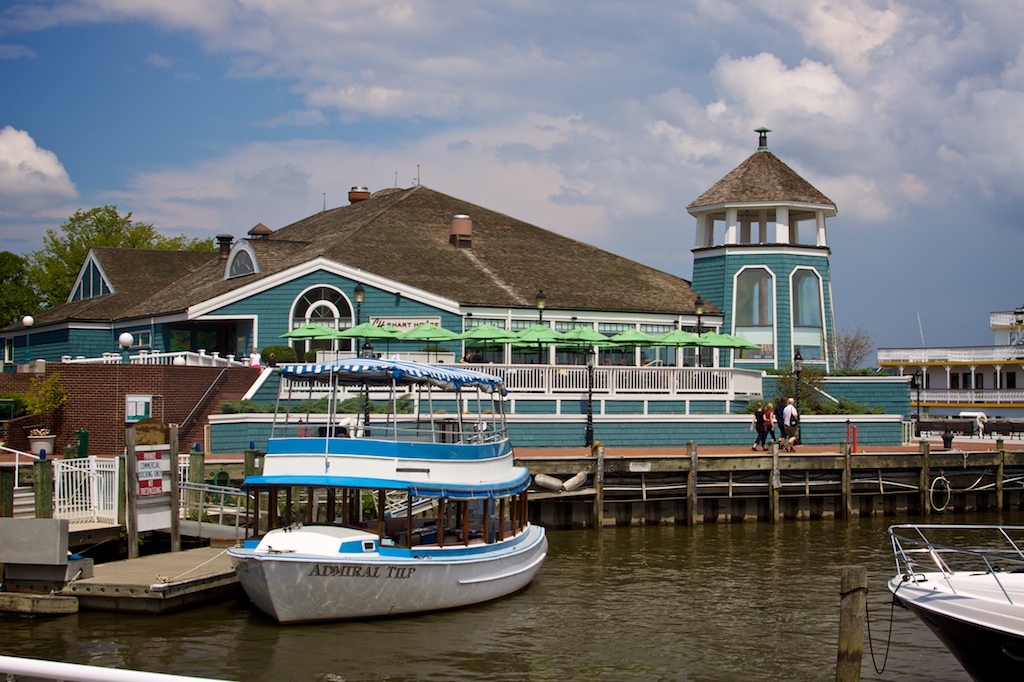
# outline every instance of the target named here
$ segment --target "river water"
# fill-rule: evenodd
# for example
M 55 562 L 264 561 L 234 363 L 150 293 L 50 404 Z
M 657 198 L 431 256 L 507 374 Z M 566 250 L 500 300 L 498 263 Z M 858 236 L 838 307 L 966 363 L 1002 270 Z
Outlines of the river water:
M 883 661 L 892 610 L 892 641 L 884 674 L 876 673 L 866 643 L 862 679 L 958 681 L 970 680 L 950 654 L 922 623 L 902 608 L 891 609 L 885 582 L 894 570 L 886 529 L 892 519 L 875 518 L 831 521 L 670 526 L 550 532 L 550 556 L 535 581 L 523 592 L 496 602 L 448 612 L 380 621 L 278 626 L 255 611 L 244 598 L 162 617 L 84 612 L 52 619 L 0 614 L 0 653 L 10 655 L 237 680 L 688 680 L 833 680 L 838 638 L 840 566 L 852 564 L 868 566 L 871 632 L 879 667 Z M 945 522 L 1021 523 L 1024 515 L 940 517 Z

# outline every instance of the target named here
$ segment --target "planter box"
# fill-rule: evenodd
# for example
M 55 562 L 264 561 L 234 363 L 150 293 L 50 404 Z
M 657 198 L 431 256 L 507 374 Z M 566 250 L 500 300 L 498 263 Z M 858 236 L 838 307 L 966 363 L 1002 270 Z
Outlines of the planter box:
M 28 436 L 30 446 L 30 450 L 35 456 L 40 456 L 44 449 L 47 456 L 53 456 L 56 436 L 51 434 L 43 436 Z

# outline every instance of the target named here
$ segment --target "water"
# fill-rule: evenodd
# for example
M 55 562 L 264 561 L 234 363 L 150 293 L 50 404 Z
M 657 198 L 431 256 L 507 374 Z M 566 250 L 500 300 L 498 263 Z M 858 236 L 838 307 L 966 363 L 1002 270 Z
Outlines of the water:
M 895 568 L 885 530 L 892 519 L 648 527 L 550 533 L 550 556 L 532 586 L 509 598 L 471 608 L 407 618 L 365 622 L 279 626 L 260 615 L 243 599 L 163 617 L 86 612 L 52 619 L 0 614 L 0 650 L 3 654 L 237 680 L 679 680 L 834 680 L 838 633 L 840 567 L 850 563 L 869 567 L 869 609 L 878 664 L 885 652 L 891 614 L 885 582 Z M 884 674 L 876 674 L 865 644 L 863 680 L 970 680 L 940 642 L 908 610 L 894 610 L 892 645 Z M 1020 523 L 1024 518 L 975 515 L 946 521 Z

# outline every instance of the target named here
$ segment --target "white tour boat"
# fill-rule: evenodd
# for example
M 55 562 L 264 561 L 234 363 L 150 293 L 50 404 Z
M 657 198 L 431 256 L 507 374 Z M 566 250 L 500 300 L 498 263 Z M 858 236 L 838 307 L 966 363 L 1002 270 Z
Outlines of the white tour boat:
M 1014 526 L 941 524 L 899 524 L 889 528 L 898 573 L 887 584 L 895 598 L 921 619 L 941 639 L 975 681 L 1024 679 L 1024 552 L 1024 527 Z
M 514 465 L 504 415 L 504 386 L 501 377 L 459 368 L 368 358 L 352 358 L 324 364 L 286 366 L 279 371 L 290 395 L 305 398 L 306 408 L 299 412 L 279 401 L 261 475 L 246 477 L 253 521 L 248 539 L 229 550 L 242 588 L 257 607 L 282 623 L 379 617 L 446 609 L 493 600 L 528 586 L 545 559 L 548 545 L 544 529 L 527 521 L 529 471 Z M 387 393 L 388 411 L 370 418 L 369 400 Z M 337 410 L 343 398 L 358 406 L 346 414 Z

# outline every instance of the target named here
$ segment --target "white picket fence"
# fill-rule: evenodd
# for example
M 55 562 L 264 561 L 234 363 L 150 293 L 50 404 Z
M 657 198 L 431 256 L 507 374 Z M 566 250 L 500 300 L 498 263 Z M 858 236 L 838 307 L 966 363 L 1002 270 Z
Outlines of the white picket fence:
M 53 460 L 55 485 L 54 494 L 54 518 L 67 518 L 72 523 L 118 523 L 119 487 L 119 459 L 91 456 L 86 458 Z

